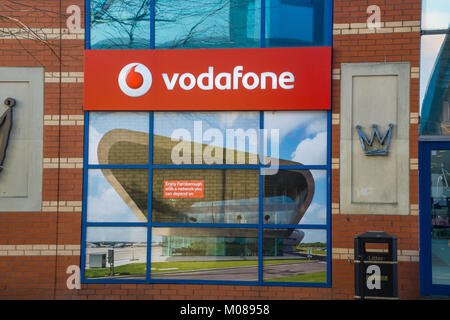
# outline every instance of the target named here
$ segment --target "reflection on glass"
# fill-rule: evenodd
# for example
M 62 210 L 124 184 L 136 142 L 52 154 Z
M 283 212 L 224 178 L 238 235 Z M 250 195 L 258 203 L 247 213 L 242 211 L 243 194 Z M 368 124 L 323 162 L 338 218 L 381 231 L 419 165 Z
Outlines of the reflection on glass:
M 150 0 L 91 0 L 91 49 L 150 49 Z
M 155 3 L 155 48 L 209 48 L 260 47 L 260 29 L 261 19 L 260 0 L 211 0 L 197 1 L 159 0 Z
M 149 142 L 149 114 L 146 112 L 91 112 L 89 115 L 89 164 L 113 165 L 114 164 L 148 164 Z
M 146 279 L 147 245 L 147 229 L 143 227 L 88 227 L 86 233 L 86 253 L 85 278 L 94 279 L 98 278 L 109 279 Z
M 254 112 L 157 112 L 154 115 L 154 136 L 153 141 L 154 149 L 153 164 L 258 164 L 258 140 L 259 114 Z
M 313 46 L 328 46 L 331 42 L 331 19 L 330 17 L 332 5 L 332 1 L 328 0 L 266 0 L 266 24 L 265 28 L 266 32 L 266 47 L 290 47 Z
M 423 98 L 421 112 L 420 134 L 427 135 L 450 135 L 450 88 L 448 84 L 450 80 L 449 76 L 450 72 L 450 38 L 448 34 L 444 35 L 422 36 L 422 45 L 421 68 L 424 68 L 421 72 L 421 98 Z
M 222 223 L 245 224 L 258 223 L 258 199 L 259 181 L 258 170 L 244 170 L 238 169 L 226 170 L 172 169 L 154 169 L 153 177 L 152 220 L 156 222 L 197 223 Z
M 90 169 L 88 172 L 88 189 L 87 214 L 87 221 L 92 222 L 143 222 L 147 221 L 148 173 L 147 169 Z
M 422 0 L 422 23 L 421 28 L 424 30 L 439 30 L 446 29 L 450 28 L 450 6 L 448 1 L 444 0 Z
M 420 89 L 422 101 L 420 128 L 420 134 L 433 135 L 450 135 L 450 89 L 448 85 L 450 79 L 448 75 L 450 74 L 450 38 L 448 34 L 446 35 L 438 35 L 422 36 L 421 61 L 421 72 Z
M 273 144 L 269 133 L 268 152 L 264 155 L 273 156 L 279 153 L 280 165 L 298 164 L 309 165 L 326 165 L 327 161 L 327 113 L 319 111 L 318 112 L 298 111 L 279 111 L 275 112 L 272 111 L 268 112 L 264 112 L 264 128 L 268 130 L 279 130 L 279 144 Z M 278 152 L 271 148 L 278 148 Z
M 327 253 L 327 249 L 326 230 L 276 229 L 264 229 L 263 234 L 263 280 L 269 282 L 300 282 L 323 283 L 327 282 L 327 263 L 326 259 Z
M 440 52 L 445 39 L 445 34 L 440 34 L 436 35 L 427 35 L 421 37 L 421 43 L 420 66 L 420 101 L 422 107 L 423 100 L 432 74 L 436 63 L 437 58 Z
M 264 224 L 326 224 L 327 202 L 327 179 L 326 170 L 279 170 L 277 174 L 264 176 L 264 199 L 263 206 Z
M 432 150 L 431 153 L 431 242 L 432 268 L 432 283 L 450 285 L 450 195 L 450 150 Z
M 152 228 L 151 259 L 151 279 L 168 279 L 189 280 L 258 281 L 258 229 L 226 228 Z

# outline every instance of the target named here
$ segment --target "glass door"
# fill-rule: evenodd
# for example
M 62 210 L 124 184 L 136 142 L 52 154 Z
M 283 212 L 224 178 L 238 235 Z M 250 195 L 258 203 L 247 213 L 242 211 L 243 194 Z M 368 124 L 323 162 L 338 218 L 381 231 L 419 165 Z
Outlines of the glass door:
M 450 142 L 421 142 L 420 185 L 421 247 L 421 285 L 423 294 L 436 295 L 450 295 Z

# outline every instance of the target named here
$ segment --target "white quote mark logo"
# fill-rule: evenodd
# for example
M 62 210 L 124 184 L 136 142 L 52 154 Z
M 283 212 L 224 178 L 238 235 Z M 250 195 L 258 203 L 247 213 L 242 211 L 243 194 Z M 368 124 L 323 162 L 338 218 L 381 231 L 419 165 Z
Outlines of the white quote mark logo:
M 152 76 L 150 71 L 147 67 L 142 64 L 138 63 L 130 63 L 123 68 L 120 73 L 118 79 L 119 86 L 122 91 L 127 95 L 131 97 L 139 97 L 147 93 L 150 88 L 152 84 Z

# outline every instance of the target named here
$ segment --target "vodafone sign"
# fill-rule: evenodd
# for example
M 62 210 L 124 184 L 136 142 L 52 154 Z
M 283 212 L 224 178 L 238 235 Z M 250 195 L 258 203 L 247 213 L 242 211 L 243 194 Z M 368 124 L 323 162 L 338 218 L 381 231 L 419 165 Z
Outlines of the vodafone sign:
M 328 110 L 331 105 L 331 47 L 309 47 L 304 48 L 212 49 L 132 50 L 85 50 L 85 110 Z

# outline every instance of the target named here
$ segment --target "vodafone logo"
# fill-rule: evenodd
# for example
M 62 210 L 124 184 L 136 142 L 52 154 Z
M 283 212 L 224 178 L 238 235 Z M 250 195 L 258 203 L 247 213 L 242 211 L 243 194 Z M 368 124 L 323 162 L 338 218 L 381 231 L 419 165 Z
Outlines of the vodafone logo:
M 85 50 L 84 55 L 84 110 L 123 111 L 127 110 L 138 111 L 206 111 L 219 110 L 223 111 L 240 110 L 330 110 L 331 102 L 332 47 L 281 47 L 275 48 L 198 49 L 156 50 Z
M 138 63 L 130 63 L 123 68 L 119 74 L 118 81 L 119 86 L 123 93 L 131 97 L 139 97 L 147 93 L 151 87 L 152 83 L 152 75 L 150 71 L 147 67 L 142 64 Z
M 172 91 L 178 86 L 180 89 L 188 91 L 196 87 L 202 90 L 237 90 L 241 87 L 247 90 L 253 90 L 259 88 L 263 90 L 270 89 L 279 89 L 289 90 L 294 88 L 295 76 L 290 72 L 282 72 L 280 75 L 273 72 L 263 72 L 259 74 L 252 72 L 245 72 L 243 66 L 237 66 L 233 68 L 232 72 L 223 72 L 215 74 L 213 66 L 208 66 L 208 72 L 201 73 L 197 76 L 191 73 L 174 73 L 170 75 L 166 73 L 161 74 L 164 83 L 167 90 Z M 123 68 L 120 73 L 118 79 L 121 90 L 127 95 L 131 97 L 140 97 L 148 92 L 152 84 L 152 75 L 148 68 L 142 64 L 138 63 L 130 63 Z

